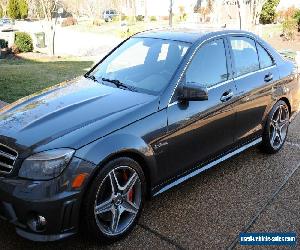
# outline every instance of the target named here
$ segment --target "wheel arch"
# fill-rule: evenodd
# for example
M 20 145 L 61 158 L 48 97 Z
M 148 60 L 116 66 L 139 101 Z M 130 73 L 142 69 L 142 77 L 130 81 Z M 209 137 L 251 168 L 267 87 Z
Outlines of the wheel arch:
M 269 115 L 275 104 L 280 101 L 284 101 L 287 105 L 289 110 L 290 116 L 292 111 L 292 110 L 290 101 L 289 101 L 288 97 L 284 96 L 283 96 L 279 98 L 275 101 L 271 103 L 270 104 L 266 110 L 266 111 L 264 115 L 264 117 L 262 121 L 262 128 L 265 128 L 266 123 Z
M 124 157 L 129 158 L 135 161 L 139 164 L 142 169 L 145 176 L 146 182 L 146 198 L 150 200 L 151 194 L 151 182 L 152 184 L 151 175 L 150 164 L 144 155 L 136 150 L 132 149 L 128 149 L 117 152 L 116 152 L 108 156 L 100 162 L 94 172 L 89 181 L 88 185 L 88 187 L 97 175 L 103 166 L 104 166 L 109 162 L 118 158 L 120 158 Z
M 276 103 L 279 101 L 284 101 L 287 105 L 288 106 L 290 115 L 291 115 L 292 110 L 290 101 L 289 100 L 287 97 L 281 97 Z
M 84 192 L 88 189 L 90 185 L 104 165 L 113 160 L 117 158 L 123 157 L 127 157 L 132 159 L 136 161 L 141 167 L 144 173 L 146 181 L 146 198 L 151 198 L 151 191 L 157 175 L 157 166 L 155 157 L 153 149 L 141 138 L 131 135 L 120 134 L 118 135 L 114 135 L 95 142 L 90 145 L 79 150 L 76 154 L 77 157 L 91 161 L 95 164 L 95 168 L 86 183 Z

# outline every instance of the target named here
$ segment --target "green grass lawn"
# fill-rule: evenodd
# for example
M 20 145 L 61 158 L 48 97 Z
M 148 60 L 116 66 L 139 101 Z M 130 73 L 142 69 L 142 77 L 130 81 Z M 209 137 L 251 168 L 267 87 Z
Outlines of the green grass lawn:
M 82 22 L 77 25 L 69 26 L 62 28 L 65 29 L 72 30 L 78 32 L 87 32 L 91 33 L 100 34 L 104 36 L 115 36 L 119 38 L 124 38 L 141 31 L 158 28 L 167 27 L 168 25 L 168 21 L 162 20 L 160 21 L 150 22 L 138 22 L 132 23 L 128 22 L 128 26 L 122 27 L 120 26 L 120 22 L 112 22 L 104 23 L 100 26 L 96 26 L 94 25 L 90 22 Z M 129 33 L 126 35 L 123 34 L 125 30 L 129 30 Z M 175 20 L 173 24 L 176 24 Z
M 270 37 L 271 36 L 279 36 L 283 31 L 282 24 L 273 24 L 269 25 L 264 25 L 263 28 L 262 37 L 265 39 Z
M 63 59 L 55 60 L 32 60 L 22 59 L 20 60 L 0 60 L 0 100 L 10 103 L 19 99 L 53 85 L 78 76 L 83 74 L 92 66 L 93 62 L 91 61 L 80 61 L 72 59 L 61 60 Z

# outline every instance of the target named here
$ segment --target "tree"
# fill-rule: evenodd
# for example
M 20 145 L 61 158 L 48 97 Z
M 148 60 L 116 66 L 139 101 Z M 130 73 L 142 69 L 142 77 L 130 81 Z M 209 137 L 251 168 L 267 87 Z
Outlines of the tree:
M 250 1 L 251 15 L 251 25 L 255 25 L 259 24 L 260 14 L 261 16 L 262 9 L 264 5 L 267 1 L 268 0 L 252 0 Z
M 18 0 L 9 0 L 8 5 L 8 16 L 13 19 L 19 19 L 20 17 L 20 13 Z
M 1 4 L 0 6 L 0 18 L 4 17 L 3 16 L 3 10 Z
M 52 57 L 55 53 L 55 48 L 54 44 L 55 40 L 55 33 L 56 19 L 52 19 L 54 18 L 52 17 L 57 15 L 56 10 L 57 12 L 57 0 L 38 0 L 38 4 L 40 4 L 42 8 L 44 17 L 47 23 L 46 28 L 46 36 L 48 40 L 48 46 L 49 50 L 48 52 Z
M 294 16 L 294 18 L 296 21 L 298 25 L 298 30 L 300 33 L 300 10 L 297 10 Z
M 207 9 L 210 14 L 213 10 L 213 0 L 208 0 L 207 3 Z
M 276 15 L 276 8 L 278 5 L 280 1 L 281 0 L 268 0 L 264 5 L 262 9 L 262 11 L 260 17 L 260 23 L 265 24 L 270 24 L 274 22 Z
M 213 12 L 213 0 L 208 0 L 207 3 L 206 7 L 201 7 L 200 9 L 200 13 L 203 17 L 204 22 L 208 21 L 206 19 L 206 17 L 209 15 Z
M 237 0 L 238 11 L 239 15 L 240 28 L 243 28 L 253 26 L 258 24 L 258 21 L 260 17 L 263 5 L 265 4 L 267 0 Z
M 28 5 L 27 0 L 20 0 L 18 1 L 19 7 L 19 11 L 21 19 L 25 19 L 28 15 Z
M 7 10 L 8 4 L 8 0 L 0 0 L 0 5 L 2 10 L 2 14 L 3 16 L 7 16 Z
M 197 1 L 194 7 L 194 11 L 195 13 L 199 13 L 202 6 L 202 0 L 197 0 Z

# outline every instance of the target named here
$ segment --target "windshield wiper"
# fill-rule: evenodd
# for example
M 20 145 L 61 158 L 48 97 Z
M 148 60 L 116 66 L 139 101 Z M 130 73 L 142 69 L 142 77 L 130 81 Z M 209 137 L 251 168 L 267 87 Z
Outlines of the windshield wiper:
M 105 78 L 102 78 L 102 81 L 104 81 L 112 83 L 117 87 L 119 88 L 121 87 L 125 89 L 131 90 L 132 91 L 136 91 L 136 89 L 134 87 L 130 86 L 127 85 L 123 83 L 118 80 Z
M 86 78 L 90 79 L 96 82 L 99 82 L 97 78 L 93 75 L 86 75 Z

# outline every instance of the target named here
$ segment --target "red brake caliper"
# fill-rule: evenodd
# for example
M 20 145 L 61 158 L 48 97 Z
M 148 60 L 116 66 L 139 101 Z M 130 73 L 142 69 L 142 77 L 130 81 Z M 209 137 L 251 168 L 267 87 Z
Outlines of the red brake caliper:
M 133 187 L 128 193 L 128 199 L 131 203 L 133 200 Z M 123 177 L 125 181 L 128 181 L 128 175 L 124 170 L 123 175 Z

